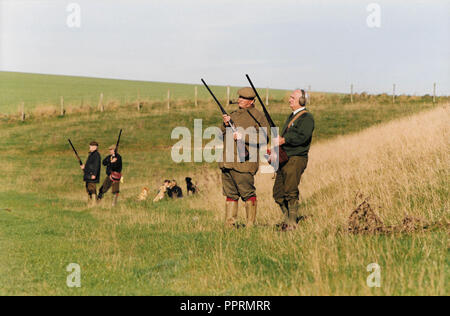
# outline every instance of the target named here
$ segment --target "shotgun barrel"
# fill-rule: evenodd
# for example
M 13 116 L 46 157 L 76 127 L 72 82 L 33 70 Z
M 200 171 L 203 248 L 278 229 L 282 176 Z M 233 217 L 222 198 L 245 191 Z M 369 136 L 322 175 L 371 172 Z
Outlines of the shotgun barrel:
M 248 155 L 247 151 L 245 147 L 245 144 L 243 140 L 238 140 L 236 141 L 237 145 L 237 150 L 240 161 L 240 162 L 244 162 L 246 159 Z M 213 98 L 219 107 L 223 115 L 225 115 L 229 116 L 229 115 L 211 90 L 207 84 L 204 80 L 205 79 L 201 79 L 202 82 Z M 236 133 L 237 129 L 235 124 L 231 118 L 230 117 L 229 125 L 234 133 Z
M 207 84 L 204 80 L 205 79 L 201 79 L 202 82 L 213 98 L 219 107 L 223 115 L 225 115 L 229 116 L 229 115 L 216 97 Z M 235 125 L 231 118 L 229 122 L 231 129 L 232 127 L 233 132 L 236 132 L 237 130 Z
M 121 129 L 119 133 L 118 139 L 115 147 L 114 156 L 116 156 L 118 152 L 118 150 L 120 143 L 122 132 L 123 130 Z
M 83 164 L 81 158 L 80 158 L 78 153 L 72 143 L 70 139 L 68 139 L 68 141 L 78 160 L 81 167 Z
M 265 115 L 271 127 L 276 127 L 276 126 L 271 117 L 259 94 L 254 85 L 248 74 L 246 74 L 246 76 L 249 82 L 257 97 L 263 109 Z M 277 132 L 275 131 L 274 131 L 274 134 Z M 274 135 L 276 137 L 278 135 Z
M 275 146 L 271 152 L 271 154 L 266 155 L 268 162 L 273 166 L 275 170 L 279 169 L 280 164 L 283 164 L 289 160 L 289 158 L 285 150 L 280 146 Z M 263 109 L 265 115 L 272 129 L 271 128 L 274 138 L 276 138 L 279 136 L 277 127 L 273 121 L 269 113 L 253 83 L 248 74 L 246 76 L 259 101 Z M 276 158 L 274 161 L 271 156 L 272 153 L 276 153 Z

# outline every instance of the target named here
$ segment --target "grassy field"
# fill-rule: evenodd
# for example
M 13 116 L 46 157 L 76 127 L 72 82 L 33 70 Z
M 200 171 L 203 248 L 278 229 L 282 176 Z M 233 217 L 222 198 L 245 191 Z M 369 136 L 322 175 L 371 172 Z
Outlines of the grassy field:
M 353 104 L 316 103 L 309 108 L 315 116 L 317 127 L 309 165 L 302 183 L 302 211 L 314 216 L 293 233 L 283 234 L 273 228 L 282 216 L 271 198 L 272 175 L 257 175 L 257 186 L 260 203 L 257 228 L 228 231 L 222 225 L 223 209 L 219 173 L 215 165 L 187 163 L 175 164 L 170 159 L 171 146 L 177 141 L 169 139 L 172 129 L 177 126 L 193 127 L 193 118 L 202 118 L 204 127 L 220 124 L 215 105 L 206 103 L 196 110 L 181 106 L 172 110 L 147 109 L 139 113 L 123 106 L 101 113 L 94 111 L 74 113 L 66 117 L 36 116 L 24 123 L 8 119 L 0 121 L 0 155 L 6 180 L 0 188 L 0 208 L 10 208 L 12 212 L 0 210 L 0 295 L 92 295 L 327 295 L 381 295 L 448 295 L 449 273 L 448 230 L 384 236 L 359 236 L 346 233 L 347 218 L 360 201 L 357 192 L 368 198 L 386 225 L 397 225 L 406 213 L 430 221 L 449 221 L 449 178 L 450 152 L 448 121 L 450 117 L 448 105 L 434 105 L 425 99 L 399 103 L 394 106 L 388 102 L 359 101 Z M 103 156 L 108 145 L 114 143 L 119 127 L 124 129 L 122 148 L 125 180 L 119 206 L 110 210 L 110 196 L 97 208 L 87 208 L 81 172 L 66 139 L 71 138 L 85 160 L 87 143 L 93 139 L 100 142 Z M 175 178 L 181 183 L 185 176 L 191 176 L 200 184 L 201 194 L 178 201 L 138 202 L 136 198 L 144 185 L 156 190 L 163 178 Z M 82 272 L 82 288 L 66 287 L 66 266 L 71 263 L 80 264 Z M 367 264 L 378 263 L 381 267 L 382 287 L 367 288 Z M 289 110 L 276 102 L 271 108 L 275 121 L 282 122 Z
M 194 85 L 156 82 L 133 81 L 64 76 L 18 73 L 5 72 L 0 72 L 0 113 L 10 114 L 17 111 L 23 101 L 28 112 L 38 108 L 48 108 L 54 106 L 59 109 L 61 95 L 63 96 L 65 105 L 70 108 L 91 107 L 99 105 L 100 93 L 104 93 L 104 104 L 126 104 L 136 102 L 137 100 L 149 102 L 159 102 L 167 99 L 168 88 L 170 90 L 172 103 L 185 103 L 188 99 L 192 105 L 194 98 Z M 205 78 L 219 98 L 226 100 L 226 87 L 213 87 L 213 82 Z M 199 77 L 198 90 L 198 99 L 203 100 L 209 98 L 209 93 L 203 88 Z M 283 99 L 287 91 L 271 89 L 270 94 L 271 99 Z M 236 93 L 237 87 L 230 87 L 232 98 Z

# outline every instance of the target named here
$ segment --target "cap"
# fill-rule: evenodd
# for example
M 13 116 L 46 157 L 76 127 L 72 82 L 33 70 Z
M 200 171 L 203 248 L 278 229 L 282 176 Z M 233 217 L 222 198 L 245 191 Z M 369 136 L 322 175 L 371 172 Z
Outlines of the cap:
M 239 97 L 246 99 L 252 100 L 256 98 L 256 95 L 253 89 L 249 87 L 246 87 L 239 90 L 238 89 L 238 93 Z

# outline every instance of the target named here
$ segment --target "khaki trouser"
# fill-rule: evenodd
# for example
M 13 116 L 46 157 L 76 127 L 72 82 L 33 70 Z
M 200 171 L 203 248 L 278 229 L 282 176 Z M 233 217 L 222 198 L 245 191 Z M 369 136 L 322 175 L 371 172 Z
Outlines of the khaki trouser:
M 245 201 L 252 197 L 256 197 L 256 189 L 254 183 L 254 178 L 253 174 L 249 173 L 244 173 L 238 172 L 232 169 L 222 169 L 222 175 L 223 193 L 226 197 L 236 201 L 240 198 Z
M 111 180 L 109 176 L 107 176 L 99 192 L 102 196 L 103 195 L 112 187 L 112 194 L 116 194 L 120 193 L 120 182 L 115 182 Z
M 277 204 L 281 205 L 279 206 L 285 205 L 291 201 L 299 201 L 299 186 L 302 175 L 307 166 L 308 158 L 304 157 L 296 156 L 292 156 L 286 164 L 279 169 L 277 173 L 275 183 L 273 189 L 273 196 Z

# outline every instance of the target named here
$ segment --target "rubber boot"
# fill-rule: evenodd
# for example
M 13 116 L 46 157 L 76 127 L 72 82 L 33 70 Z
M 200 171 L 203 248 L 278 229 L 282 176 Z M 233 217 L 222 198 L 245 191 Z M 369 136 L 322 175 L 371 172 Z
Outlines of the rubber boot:
M 287 224 L 287 230 L 292 230 L 296 229 L 297 225 L 298 210 L 299 206 L 298 204 L 298 200 L 290 200 L 288 204 L 289 208 L 289 214 Z
M 245 227 L 253 227 L 255 224 L 257 212 L 257 201 L 255 200 L 253 201 L 247 201 L 245 202 L 245 206 L 247 218 L 247 226 Z
M 117 204 L 119 194 L 114 194 L 112 203 L 112 207 L 115 207 Z
M 289 212 L 288 204 L 286 200 L 282 203 L 284 204 L 279 204 L 281 210 L 283 215 L 283 221 L 279 224 L 277 224 L 277 227 L 281 227 L 288 222 Z
M 227 199 L 225 206 L 225 226 L 228 227 L 233 227 L 235 224 L 237 220 L 238 212 L 238 201 L 228 201 Z

